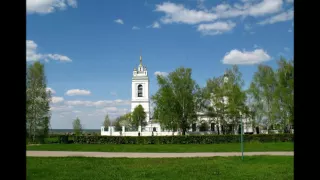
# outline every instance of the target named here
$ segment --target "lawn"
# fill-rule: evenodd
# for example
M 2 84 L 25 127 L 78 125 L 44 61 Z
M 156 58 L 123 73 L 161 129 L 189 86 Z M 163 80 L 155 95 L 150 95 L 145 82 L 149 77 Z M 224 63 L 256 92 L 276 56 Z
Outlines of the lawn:
M 236 152 L 240 151 L 240 143 L 230 143 L 226 144 L 180 144 L 148 145 L 124 144 L 115 144 L 117 145 L 109 144 L 54 144 L 32 145 L 27 145 L 27 150 L 37 150 L 41 151 L 45 150 L 52 151 L 85 151 L 108 152 Z M 293 151 L 293 143 L 289 142 L 279 142 L 275 143 L 244 143 L 244 151 L 248 152 L 275 151 Z
M 170 179 L 174 180 L 178 179 L 189 180 L 193 180 L 197 179 L 206 180 L 218 179 L 225 180 L 249 180 L 247 179 L 263 180 L 267 179 L 272 180 L 288 180 L 293 179 L 293 157 L 275 156 L 253 156 L 251 157 L 245 157 L 244 161 L 241 161 L 240 157 L 224 157 L 202 158 L 164 158 L 148 159 L 108 158 L 98 158 L 68 157 L 61 158 L 53 157 L 48 158 L 40 157 L 27 157 L 27 179 L 32 180 L 103 180 L 107 179 L 114 180 L 159 180 Z

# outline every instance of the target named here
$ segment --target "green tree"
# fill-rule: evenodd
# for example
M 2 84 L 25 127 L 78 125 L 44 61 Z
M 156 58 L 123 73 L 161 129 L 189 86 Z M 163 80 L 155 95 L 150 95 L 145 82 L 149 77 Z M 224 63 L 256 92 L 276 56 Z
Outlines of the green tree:
M 29 137 L 33 141 L 35 141 L 36 136 L 41 136 L 43 137 L 48 135 L 50 126 L 50 120 L 51 116 L 50 111 L 50 106 L 51 96 L 50 92 L 46 91 L 46 79 L 44 65 L 39 62 L 35 62 L 29 66 L 27 70 L 26 85 L 26 126 Z
M 115 120 L 114 124 L 115 128 L 115 131 L 122 131 L 122 127 L 120 123 L 121 123 L 121 117 L 117 117 Z
M 178 105 L 174 105 L 172 104 L 176 102 L 171 101 L 174 97 L 173 98 L 173 93 L 169 87 L 167 86 L 163 86 L 163 87 L 158 90 L 158 91 L 152 98 L 155 102 L 154 113 L 153 118 L 157 120 L 162 128 L 168 130 L 176 131 L 179 129 L 179 125 L 178 116 L 176 112 L 176 109 Z M 163 79 L 160 79 L 163 77 L 159 77 L 159 81 L 162 82 Z
M 249 114 L 248 109 L 246 105 L 246 93 L 242 89 L 244 82 L 242 78 L 242 74 L 241 73 L 236 65 L 234 65 L 231 69 L 227 69 L 225 76 L 226 80 L 224 84 L 224 87 L 226 91 L 225 98 L 226 96 L 226 114 L 228 118 L 228 122 L 232 124 L 233 129 L 229 129 L 236 133 L 238 128 L 237 128 L 240 124 L 240 118 L 243 118 L 248 116 Z M 240 112 L 242 115 L 242 117 L 240 117 Z
M 274 97 L 274 105 L 273 103 L 274 111 L 278 112 L 276 114 L 275 112 L 277 118 L 279 118 L 282 129 L 286 132 L 289 132 L 289 125 L 293 125 L 294 115 L 294 103 L 293 99 L 294 93 L 294 69 L 293 62 L 292 60 L 288 61 L 284 58 L 280 58 L 278 62 L 278 68 L 276 74 L 277 84 Z
M 151 98 L 156 106 L 155 109 L 155 115 L 160 123 L 161 124 L 168 128 L 173 129 L 175 125 L 179 127 L 182 131 L 183 136 L 189 128 L 192 123 L 196 121 L 196 102 L 195 98 L 197 93 L 198 87 L 195 82 L 191 76 L 193 71 L 189 68 L 185 68 L 181 67 L 170 73 L 167 77 L 163 76 L 157 76 L 159 88 L 158 92 Z
M 226 98 L 227 90 L 225 84 L 224 86 L 225 80 L 226 80 L 224 76 L 218 76 L 220 77 L 215 77 L 211 79 L 207 80 L 207 83 L 205 88 L 206 90 L 206 98 L 210 100 L 210 105 L 206 105 L 206 114 L 210 117 L 214 118 L 214 122 L 221 125 L 221 127 L 226 127 L 227 125 L 227 113 L 226 108 L 227 110 Z M 218 128 L 218 134 L 222 133 L 226 133 L 225 132 Z M 226 128 L 222 129 L 225 130 L 225 129 Z
M 266 125 L 267 131 L 268 129 L 276 124 L 276 118 L 275 114 L 277 113 L 275 110 L 274 104 L 276 88 L 277 86 L 276 75 L 273 69 L 270 67 L 266 65 L 258 65 L 258 70 L 254 75 L 252 83 L 251 82 L 249 93 L 250 91 L 252 96 L 259 105 L 256 107 L 260 107 L 259 111 L 263 114 L 263 119 L 267 120 L 263 123 Z
M 78 136 L 82 134 L 82 125 L 80 119 L 77 117 L 73 122 L 73 130 L 76 136 Z
M 258 127 L 262 124 L 263 124 L 262 122 L 264 114 L 263 109 L 263 103 L 254 98 L 252 92 L 251 93 L 249 88 L 246 92 L 247 96 L 247 101 L 246 103 L 248 108 L 247 115 L 248 113 L 248 118 L 250 118 L 250 121 L 253 128 L 253 131 L 255 131 L 257 127 Z
M 133 129 L 133 125 L 131 115 L 131 113 L 127 113 L 123 115 L 117 118 L 116 117 L 115 123 L 115 127 L 116 131 L 122 131 L 122 126 L 123 126 L 127 127 L 125 128 L 131 130 L 135 130 L 137 129 Z
M 103 127 L 104 125 L 105 129 L 108 129 L 111 124 L 110 118 L 109 118 L 108 114 L 106 114 L 103 124 Z
M 140 125 L 142 127 L 143 127 L 147 125 L 146 118 L 146 112 L 145 112 L 143 107 L 139 104 L 139 105 L 135 107 L 133 112 L 132 113 L 132 124 L 137 127 Z

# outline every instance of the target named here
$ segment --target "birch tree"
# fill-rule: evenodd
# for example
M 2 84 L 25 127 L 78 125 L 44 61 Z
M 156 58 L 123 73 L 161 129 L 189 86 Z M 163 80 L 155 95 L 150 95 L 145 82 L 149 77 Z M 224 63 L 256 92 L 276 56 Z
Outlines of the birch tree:
M 196 121 L 196 102 L 195 98 L 198 90 L 196 82 L 191 78 L 192 70 L 189 68 L 179 67 L 175 71 L 170 73 L 167 77 L 158 75 L 157 78 L 159 89 L 155 96 L 152 97 L 153 101 L 156 106 L 155 111 L 156 116 L 160 124 L 164 125 L 169 128 L 173 128 L 176 124 L 182 132 L 184 136 L 188 128 L 189 129 L 191 124 Z
M 136 108 L 135 106 L 133 113 L 132 111 L 132 122 L 134 126 L 138 127 L 140 125 L 142 127 L 146 126 L 147 125 L 146 118 L 147 117 L 143 107 L 139 104 Z
M 258 66 L 258 70 L 254 75 L 253 80 L 250 86 L 250 91 L 252 94 L 255 101 L 260 102 L 259 106 L 260 110 L 266 118 L 266 120 L 265 124 L 267 128 L 267 132 L 268 131 L 270 130 L 268 129 L 276 124 L 276 118 L 275 113 L 274 102 L 275 98 L 274 97 L 276 89 L 277 84 L 274 70 L 270 67 L 265 65 L 260 65 Z
M 282 129 L 286 132 L 289 132 L 290 127 L 288 126 L 293 125 L 294 115 L 294 103 L 293 99 L 294 93 L 294 72 L 293 61 L 288 61 L 284 58 L 280 58 L 278 62 L 278 68 L 276 72 L 277 85 L 274 97 L 274 111 L 276 111 L 277 118 L 279 118 Z
M 111 122 L 108 114 L 106 114 L 103 124 L 104 128 L 107 129 L 108 129 L 111 124 Z
M 82 125 L 80 119 L 78 117 L 73 121 L 72 126 L 73 124 L 73 130 L 76 136 L 78 136 L 82 134 Z
M 225 102 L 226 104 L 226 114 L 229 120 L 229 123 L 231 123 L 233 132 L 236 132 L 236 130 L 240 123 L 240 118 L 245 118 L 248 116 L 248 110 L 246 104 L 245 105 L 246 99 L 246 95 L 245 91 L 241 90 L 244 84 L 244 80 L 242 79 L 242 75 L 237 66 L 235 64 L 231 69 L 227 69 L 225 75 L 226 80 L 223 85 L 226 92 L 225 95 L 227 102 Z M 242 116 L 240 117 L 240 113 L 242 113 Z
M 36 141 L 36 136 L 41 136 L 43 137 L 48 135 L 50 126 L 50 120 L 51 116 L 50 111 L 50 106 L 51 96 L 50 91 L 46 91 L 46 79 L 44 65 L 39 62 L 35 62 L 29 66 L 27 70 L 26 85 L 26 125 L 27 130 L 29 137 L 32 141 Z
M 226 93 L 226 89 L 224 85 L 225 81 L 224 75 L 219 77 L 214 77 L 210 79 L 207 80 L 206 88 L 207 98 L 211 101 L 210 106 L 207 106 L 207 112 L 206 114 L 215 119 L 214 123 L 220 124 L 222 129 L 219 128 L 219 125 L 218 128 L 218 134 L 220 134 L 220 132 L 225 133 L 223 127 L 226 127 L 227 123 L 226 108 L 227 108 L 226 103 L 226 97 L 225 99 Z

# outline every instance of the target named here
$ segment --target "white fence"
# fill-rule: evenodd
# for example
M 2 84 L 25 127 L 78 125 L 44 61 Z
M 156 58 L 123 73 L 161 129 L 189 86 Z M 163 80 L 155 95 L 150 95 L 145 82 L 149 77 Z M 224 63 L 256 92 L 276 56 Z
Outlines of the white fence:
M 141 131 L 141 127 L 139 125 L 138 130 L 139 131 L 125 131 L 125 127 L 123 125 L 122 130 L 123 131 L 115 131 L 115 127 L 114 126 L 110 126 L 106 132 L 104 127 L 101 127 L 101 135 L 104 136 L 139 136 L 139 132 L 140 134 L 140 136 L 170 136 L 181 135 L 181 132 L 163 131 L 158 132 L 156 131 L 152 132 L 148 131 Z M 188 135 L 202 135 L 217 134 L 217 132 L 215 131 L 194 131 L 194 132 L 190 130 L 185 133 Z M 244 132 L 248 132 L 245 130 L 244 128 Z
M 139 136 L 139 132 L 140 134 L 140 136 L 167 136 L 178 135 L 181 133 L 179 132 L 159 132 L 153 131 L 155 132 L 142 131 L 141 133 L 141 128 L 139 125 L 138 131 L 125 131 L 125 127 L 123 125 L 122 130 L 123 131 L 116 131 L 114 130 L 114 126 L 110 126 L 106 132 L 104 129 L 104 127 L 101 127 L 101 135 L 104 136 Z

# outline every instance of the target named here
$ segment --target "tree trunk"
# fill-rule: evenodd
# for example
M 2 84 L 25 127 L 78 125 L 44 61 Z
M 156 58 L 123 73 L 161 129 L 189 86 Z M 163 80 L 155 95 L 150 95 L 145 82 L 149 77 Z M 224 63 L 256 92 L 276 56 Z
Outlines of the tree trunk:
M 186 128 L 182 128 L 182 135 L 185 136 L 186 132 Z
M 182 128 L 181 126 L 182 130 L 182 135 L 185 136 L 186 132 L 186 124 L 185 126 L 186 122 L 184 121 L 186 121 L 184 117 L 182 120 Z

